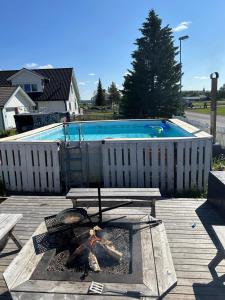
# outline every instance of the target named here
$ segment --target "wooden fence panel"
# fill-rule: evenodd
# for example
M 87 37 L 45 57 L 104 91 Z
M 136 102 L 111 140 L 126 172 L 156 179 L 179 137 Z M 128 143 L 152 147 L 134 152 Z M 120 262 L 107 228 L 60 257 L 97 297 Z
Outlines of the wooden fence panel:
M 155 141 L 134 141 L 130 142 L 124 141 L 107 141 L 102 145 L 103 165 L 103 178 L 105 187 L 159 187 L 162 191 L 171 192 L 175 190 L 179 192 L 192 189 L 201 190 L 206 187 L 211 163 L 211 149 L 212 143 L 210 139 L 188 138 L 182 139 L 173 139 L 165 141 L 161 140 Z
M 0 178 L 3 182 L 7 190 L 21 192 L 21 191 L 30 192 L 55 192 L 57 193 L 61 191 L 60 176 L 60 165 L 58 148 L 58 144 L 53 142 L 40 142 L 36 143 L 32 142 L 2 142 L 0 145 Z

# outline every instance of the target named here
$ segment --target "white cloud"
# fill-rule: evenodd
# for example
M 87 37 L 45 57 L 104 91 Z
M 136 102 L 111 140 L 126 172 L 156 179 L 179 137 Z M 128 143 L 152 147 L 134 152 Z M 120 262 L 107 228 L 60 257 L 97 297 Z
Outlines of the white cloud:
M 204 80 L 210 79 L 209 78 L 209 76 L 194 76 L 195 79 Z
M 38 64 L 33 62 L 31 63 L 27 63 L 22 67 L 30 69 L 31 68 L 37 68 L 38 66 Z
M 47 65 L 41 65 L 37 68 L 42 69 L 50 69 L 54 68 L 53 65 L 49 64 L 45 64 Z
M 82 81 L 78 83 L 78 84 L 82 86 L 86 85 L 86 83 Z
M 91 76 L 95 76 L 97 74 L 93 73 L 90 73 L 87 75 Z
M 126 72 L 122 75 L 125 76 L 131 73 L 127 72 L 129 71 Z
M 189 25 L 193 22 L 188 21 L 184 21 L 180 23 L 175 27 L 173 28 L 173 32 L 179 32 L 185 30 L 189 28 Z
M 37 63 L 31 62 L 33 63 L 27 63 L 22 67 L 29 69 L 34 69 L 32 68 L 41 69 L 49 69 L 54 68 L 53 65 L 49 64 L 43 65 L 38 65 Z

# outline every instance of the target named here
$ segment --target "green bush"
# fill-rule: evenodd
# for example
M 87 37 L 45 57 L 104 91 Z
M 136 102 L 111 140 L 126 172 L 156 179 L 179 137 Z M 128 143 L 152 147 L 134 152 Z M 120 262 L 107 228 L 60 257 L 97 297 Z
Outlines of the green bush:
M 225 171 L 225 156 L 222 154 L 218 156 L 213 159 L 212 170 L 215 171 Z
M 16 130 L 17 129 L 10 129 L 8 130 L 0 131 L 0 138 L 2 138 L 14 135 L 17 133 Z

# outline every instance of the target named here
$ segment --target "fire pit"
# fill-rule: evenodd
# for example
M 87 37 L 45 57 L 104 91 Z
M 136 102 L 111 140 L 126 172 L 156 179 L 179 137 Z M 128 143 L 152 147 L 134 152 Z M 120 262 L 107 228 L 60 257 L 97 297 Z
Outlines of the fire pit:
M 63 298 L 69 294 L 76 295 L 77 299 L 92 298 L 89 289 L 92 281 L 103 283 L 106 287 L 107 292 L 102 295 L 103 299 L 107 299 L 107 296 L 115 296 L 114 290 L 120 290 L 125 291 L 124 297 L 130 292 L 157 299 L 176 284 L 176 276 L 163 224 L 149 224 L 150 217 L 137 210 L 133 211 L 125 208 L 120 208 L 107 215 L 101 225 L 96 219 L 92 218 L 74 226 L 58 224 L 55 219 L 50 219 L 51 226 L 49 228 L 49 218 L 39 226 L 32 238 L 27 243 L 5 272 L 4 277 L 14 300 L 29 294 L 31 300 L 34 293 L 48 294 L 49 298 L 59 294 Z
M 64 279 L 79 281 L 90 281 L 92 280 L 104 282 L 122 282 L 127 283 L 132 282 L 141 283 L 142 277 L 142 257 L 136 253 L 141 253 L 141 244 L 140 225 L 128 220 L 121 222 L 113 221 L 107 222 L 103 222 L 100 227 L 95 223 L 87 223 L 83 226 L 80 226 L 60 232 L 53 233 L 56 246 L 50 251 L 45 252 L 43 256 L 32 275 L 30 279 L 47 280 L 66 280 Z

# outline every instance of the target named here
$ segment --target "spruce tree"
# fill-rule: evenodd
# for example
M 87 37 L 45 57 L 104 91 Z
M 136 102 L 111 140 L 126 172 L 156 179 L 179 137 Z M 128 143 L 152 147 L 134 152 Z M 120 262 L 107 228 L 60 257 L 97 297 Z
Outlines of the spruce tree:
M 105 104 L 105 93 L 102 87 L 101 80 L 99 79 L 97 90 L 97 92 L 95 98 L 95 105 L 98 106 L 104 106 Z
M 111 105 L 115 104 L 119 104 L 121 97 L 121 96 L 120 92 L 116 86 L 117 85 L 113 82 L 112 82 L 108 89 L 108 98 Z
M 172 29 L 168 26 L 164 27 L 161 26 L 162 21 L 153 10 L 151 10 L 141 29 L 142 36 L 136 40 L 137 49 L 132 54 L 133 60 L 132 64 L 133 68 L 128 73 L 125 77 L 124 88 L 122 92 L 121 111 L 125 116 L 134 118 L 151 117 L 169 117 L 173 114 L 179 113 L 181 108 L 181 99 L 179 91 L 179 84 L 181 71 L 180 64 L 176 62 L 176 56 L 178 53 L 178 47 L 175 47 L 173 43 Z

